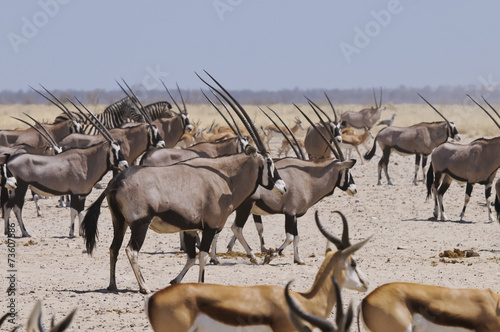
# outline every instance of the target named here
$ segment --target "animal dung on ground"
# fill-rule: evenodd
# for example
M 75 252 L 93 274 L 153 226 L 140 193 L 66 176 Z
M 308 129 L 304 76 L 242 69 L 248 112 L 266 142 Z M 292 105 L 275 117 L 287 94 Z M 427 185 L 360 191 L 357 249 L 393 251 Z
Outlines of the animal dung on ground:
M 438 255 L 440 256 L 438 257 L 457 258 L 464 258 L 475 257 L 479 257 L 479 254 L 473 250 L 467 250 L 463 251 L 457 248 L 453 249 L 455 250 L 446 250 Z

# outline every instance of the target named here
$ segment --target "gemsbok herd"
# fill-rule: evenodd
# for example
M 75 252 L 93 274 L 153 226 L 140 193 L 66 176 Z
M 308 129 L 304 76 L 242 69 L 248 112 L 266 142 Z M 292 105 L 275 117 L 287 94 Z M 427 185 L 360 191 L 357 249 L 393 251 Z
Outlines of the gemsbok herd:
M 112 238 L 100 239 L 109 244 L 109 283 L 106 291 L 96 291 L 95 297 L 106 297 L 108 293 L 120 295 L 119 281 L 127 274 L 117 262 L 124 239 L 128 237 L 125 251 L 140 292 L 146 294 L 144 312 L 151 327 L 155 332 L 214 331 L 349 331 L 353 329 L 378 332 L 463 331 L 500 332 L 500 294 L 485 289 L 451 288 L 403 281 L 384 284 L 376 288 L 356 305 L 342 306 L 342 288 L 366 292 L 370 285 L 355 255 L 363 256 L 362 265 L 369 261 L 370 253 L 361 249 L 372 236 L 351 244 L 348 219 L 338 204 L 323 218 L 316 205 L 321 201 L 335 201 L 333 194 L 354 196 L 364 189 L 355 185 L 356 164 L 371 160 L 380 146 L 381 155 L 378 165 L 378 185 L 382 185 L 382 170 L 388 185 L 393 186 L 388 170 L 391 152 L 416 156 L 413 182 L 416 186 L 421 167 L 428 198 L 434 198 L 433 218 L 438 222 L 448 220 L 443 207 L 443 197 L 453 180 L 466 184 L 465 201 L 459 219 L 464 217 L 474 184 L 484 184 L 489 221 L 495 221 L 491 195 L 495 196 L 496 220 L 500 221 L 500 180 L 495 182 L 496 195 L 491 191 L 500 164 L 500 137 L 476 139 L 467 144 L 454 142 L 461 138 L 456 125 L 423 97 L 419 95 L 443 121 L 422 122 L 406 127 L 394 126 L 395 115 L 382 121 L 382 88 L 378 100 L 374 91 L 375 107 L 338 114 L 329 96 L 320 103 L 305 97 L 307 106 L 294 105 L 293 123 L 288 123 L 271 107 L 258 109 L 272 124 L 258 126 L 247 111 L 219 81 L 205 71 L 205 78 L 197 74 L 203 85 L 202 94 L 224 121 L 224 126 L 213 122 L 210 128 L 201 128 L 201 122 L 193 122 L 188 115 L 186 103 L 178 86 L 179 104 L 164 84 L 167 93 L 177 110 L 167 100 L 144 105 L 127 83 L 116 82 L 126 96 L 97 114 L 75 97 L 63 100 L 42 86 L 43 92 L 30 87 L 62 112 L 52 123 L 41 123 L 30 115 L 15 117 L 29 129 L 0 130 L 0 168 L 1 202 L 5 238 L 13 237 L 10 215 L 13 210 L 23 237 L 31 237 L 22 215 L 28 189 L 37 205 L 38 216 L 43 215 L 36 200 L 42 196 L 69 197 L 70 217 L 69 237 L 82 236 L 86 253 L 92 256 L 97 245 L 102 204 L 111 216 Z M 291 291 L 292 279 L 285 285 L 264 284 L 247 286 L 207 283 L 212 269 L 207 264 L 220 265 L 217 249 L 218 236 L 233 213 L 232 238 L 227 246 L 229 253 L 239 241 L 251 265 L 269 264 L 278 260 L 289 244 L 293 244 L 293 264 L 306 265 L 308 261 L 299 255 L 299 220 L 306 219 L 310 208 L 314 213 L 317 237 L 328 244 L 315 278 L 307 291 Z M 187 260 L 170 284 L 149 286 L 139 264 L 139 254 L 147 238 L 148 228 L 159 234 L 179 233 Z M 263 218 L 269 215 L 284 215 L 285 240 L 277 249 L 267 248 L 263 233 Z M 42 303 L 38 301 L 25 325 L 28 331 L 65 331 L 77 318 L 77 308 L 47 330 L 42 323 Z M 251 214 L 256 227 L 261 253 L 255 253 L 243 235 L 243 228 Z M 95 200 L 86 207 L 86 198 L 110 170 L 112 178 Z M 321 222 L 321 218 L 338 219 L 344 229 L 339 239 Z M 472 101 L 491 118 L 500 130 L 500 114 L 483 98 L 494 115 L 470 96 Z M 196 283 L 181 282 L 197 261 L 199 266 Z M 7 313 L 0 320 L 5 326 L 14 313 Z M 351 159 L 351 150 L 356 150 L 359 160 Z M 281 145 L 273 157 L 272 147 Z M 363 145 L 367 149 L 363 157 L 360 150 Z M 20 327 L 13 324 L 9 329 L 15 331 Z M 329 318 L 336 305 L 335 318 Z M 143 266 L 149 257 L 142 257 Z

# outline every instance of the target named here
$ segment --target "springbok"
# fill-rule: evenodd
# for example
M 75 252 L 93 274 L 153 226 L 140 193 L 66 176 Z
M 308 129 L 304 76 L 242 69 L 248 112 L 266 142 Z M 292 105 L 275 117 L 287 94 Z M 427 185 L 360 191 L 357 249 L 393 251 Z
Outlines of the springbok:
M 420 161 L 422 157 L 422 171 L 425 184 L 425 168 L 428 157 L 436 147 L 446 142 L 450 138 L 459 141 L 460 136 L 454 123 L 449 121 L 432 105 L 419 94 L 420 97 L 442 117 L 446 121 L 436 122 L 424 122 L 413 125 L 409 127 L 387 127 L 381 130 L 377 135 L 374 140 L 372 149 L 364 155 L 365 160 L 371 160 L 375 154 L 377 141 L 382 150 L 383 154 L 378 164 L 378 185 L 381 185 L 381 173 L 383 168 L 385 173 L 388 185 L 393 185 L 388 173 L 388 166 L 390 154 L 394 150 L 401 155 L 409 155 L 416 154 L 415 165 L 415 171 L 413 183 L 417 186 L 417 176 L 420 165 Z
M 148 227 L 159 233 L 174 233 L 186 230 L 185 239 L 188 258 L 184 268 L 171 283 L 179 283 L 196 260 L 195 241 L 196 230 L 202 231 L 202 238 L 199 256 L 199 282 L 204 282 L 204 272 L 211 243 L 216 233 L 222 229 L 228 217 L 259 185 L 280 195 L 286 192 L 285 182 L 281 179 L 263 143 L 258 137 L 256 129 L 250 118 L 243 108 L 213 77 L 209 75 L 214 82 L 222 89 L 223 94 L 200 77 L 202 81 L 224 98 L 245 125 L 256 143 L 258 151 L 251 146 L 246 146 L 245 153 L 217 158 L 197 158 L 165 167 L 131 167 L 114 178 L 105 190 L 89 208 L 81 225 L 88 253 L 92 254 L 96 243 L 97 225 L 101 204 L 106 196 L 112 217 L 114 232 L 113 241 L 110 248 L 110 279 L 109 290 L 116 291 L 115 267 L 119 251 L 127 228 L 131 228 L 131 236 L 126 252 L 135 274 L 141 293 L 149 293 L 150 291 L 144 280 L 138 262 L 138 253 L 143 244 Z M 158 186 L 159 183 L 168 183 L 168 186 Z
M 383 285 L 377 288 L 364 298 L 360 304 L 361 312 L 358 317 L 358 323 L 360 318 L 365 328 L 371 332 L 441 331 L 460 331 L 495 332 L 500 331 L 500 295 L 490 290 L 476 289 L 456 289 L 422 284 L 397 282 Z
M 480 138 L 475 140 L 468 144 L 445 143 L 437 147 L 431 155 L 431 164 L 427 176 L 427 198 L 433 195 L 435 204 L 433 215 L 438 220 L 447 220 L 443 204 L 443 197 L 453 180 L 467 183 L 464 204 L 462 211 L 460 215 L 460 220 L 463 220 L 466 208 L 469 203 L 474 184 L 478 183 L 485 185 L 485 195 L 489 221 L 493 221 L 494 219 L 491 208 L 491 190 L 493 181 L 500 166 L 500 137 L 496 137 L 491 139 Z M 485 109 L 476 103 L 479 106 L 486 112 Z
M 56 325 L 54 325 L 54 321 L 52 321 L 52 327 L 48 330 L 45 329 L 42 324 L 42 306 L 41 301 L 37 301 L 37 302 L 28 319 L 27 326 L 27 332 L 60 332 L 64 331 L 68 328 L 71 323 L 76 312 L 76 309 L 74 309 L 60 322 Z M 0 318 L 0 328 L 3 323 L 12 314 L 8 313 Z M 11 332 L 17 331 L 18 327 L 15 327 Z
M 323 332 L 349 332 L 353 317 L 352 301 L 348 308 L 347 315 L 344 315 L 340 288 L 334 276 L 332 276 L 332 281 L 334 285 L 336 296 L 336 321 L 337 327 L 336 329 L 328 319 L 313 315 L 303 310 L 295 299 L 290 294 L 289 287 L 292 281 L 287 284 L 285 288 L 285 297 L 290 310 L 291 319 L 296 329 L 300 332 L 308 332 L 312 331 L 313 327 L 318 327 Z
M 365 128 L 365 132 L 362 134 L 342 134 L 341 132 L 342 142 L 338 144 L 342 147 L 346 148 L 348 157 L 346 158 L 350 158 L 352 149 L 354 148 L 358 154 L 362 164 L 363 164 L 363 158 L 361 155 L 358 147 L 363 144 L 365 144 L 372 135 L 370 131 L 369 130 Z
M 264 128 L 263 129 L 265 137 L 263 141 L 266 145 L 269 150 L 270 148 L 270 142 L 273 136 L 277 135 L 281 136 L 281 131 L 280 131 L 273 125 L 269 125 Z M 294 125 L 289 129 L 295 134 L 299 129 L 301 130 L 305 130 L 303 126 L 302 127 L 302 122 L 299 117 L 295 117 L 294 120 Z M 281 130 L 286 132 L 286 128 L 282 127 Z
M 334 116 L 334 121 L 331 120 L 326 113 L 319 108 L 315 103 L 308 99 L 309 104 L 315 112 L 317 114 L 315 107 L 327 117 L 329 123 L 325 123 L 319 115 L 321 121 L 315 125 L 320 130 L 321 134 L 312 126 L 309 127 L 304 138 L 304 148 L 308 155 L 309 159 L 321 159 L 330 157 L 332 152 L 320 136 L 322 135 L 328 137 L 333 133 L 334 138 L 331 142 L 337 141 L 339 144 L 342 140 L 341 133 L 341 124 L 338 120 L 337 114 L 326 92 L 325 95 L 332 109 Z
M 380 103 L 378 103 L 375 95 L 375 91 L 373 89 L 373 94 L 375 102 L 375 107 L 367 108 L 360 110 L 362 111 L 354 112 L 348 111 L 341 114 L 340 121 L 348 126 L 358 129 L 362 129 L 366 128 L 371 129 L 374 125 L 380 118 L 382 111 L 386 109 L 386 106 L 382 107 L 382 89 L 380 89 Z
M 49 156 L 26 154 L 18 154 L 7 159 L 6 166 L 12 175 L 10 180 L 16 185 L 11 185 L 6 189 L 13 190 L 4 206 L 5 235 L 8 233 L 8 228 L 10 212 L 13 209 L 20 227 L 23 237 L 31 236 L 26 230 L 22 218 L 22 212 L 25 194 L 29 185 L 34 192 L 47 196 L 71 195 L 71 223 L 69 236 L 74 238 L 74 221 L 76 216 L 82 217 L 86 197 L 91 191 L 94 185 L 112 168 L 125 169 L 128 165 L 120 150 L 120 145 L 114 141 L 103 126 L 101 129 L 106 141 L 84 149 L 70 149 L 53 156 Z
M 156 292 L 146 298 L 145 311 L 152 327 L 155 332 L 200 331 L 212 330 L 223 331 L 233 330 L 244 331 L 270 331 L 283 332 L 294 331 L 295 327 L 289 315 L 290 310 L 284 295 L 284 290 L 283 286 L 263 285 L 242 287 L 211 284 L 187 283 L 173 285 Z M 344 229 L 341 240 L 326 231 L 320 222 L 316 211 L 316 222 L 321 232 L 327 239 L 329 244 L 335 245 L 338 250 L 334 251 L 329 248 L 316 276 L 313 284 L 309 291 L 301 293 L 297 292 L 291 292 L 291 296 L 299 303 L 303 309 L 313 315 L 324 318 L 328 317 L 336 302 L 336 296 L 332 276 L 337 280 L 340 290 L 344 287 L 362 292 L 367 291 L 368 283 L 363 273 L 360 269 L 353 254 L 362 247 L 370 238 L 353 245 L 349 241 L 347 220 L 340 212 L 335 211 L 342 216 Z
M 283 243 L 272 256 L 266 256 L 265 264 L 282 252 L 287 246 L 293 242 L 294 258 L 294 263 L 305 264 L 300 257 L 298 248 L 299 238 L 297 226 L 297 218 L 303 216 L 309 209 L 323 198 L 332 194 L 337 187 L 351 195 L 355 195 L 357 191 L 355 184 L 349 170 L 356 164 L 355 160 L 344 161 L 343 156 L 340 160 L 331 158 L 314 161 L 294 158 L 286 158 L 275 161 L 275 165 L 281 176 L 287 184 L 289 190 L 283 195 L 279 197 L 271 196 L 265 191 L 259 189 L 236 209 L 236 215 L 232 228 L 234 235 L 228 246 L 228 251 L 231 251 L 236 239 L 241 243 L 252 263 L 256 264 L 257 260 L 252 250 L 244 238 L 242 230 L 250 214 L 252 214 L 259 235 L 261 246 L 261 251 L 265 252 L 262 220 L 261 215 L 276 214 L 285 214 L 285 227 L 286 237 Z M 321 135 L 322 139 L 326 142 L 331 150 L 335 151 L 334 147 L 329 143 L 327 138 Z M 313 127 L 317 128 L 311 120 L 299 109 L 301 113 Z M 215 252 L 216 246 L 212 246 L 212 260 L 216 261 Z

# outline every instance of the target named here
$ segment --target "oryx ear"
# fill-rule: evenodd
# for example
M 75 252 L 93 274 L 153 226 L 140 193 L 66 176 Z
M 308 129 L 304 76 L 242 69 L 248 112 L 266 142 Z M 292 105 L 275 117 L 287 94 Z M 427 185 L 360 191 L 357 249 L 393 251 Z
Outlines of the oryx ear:
M 246 155 L 255 154 L 257 152 L 256 148 L 251 145 L 247 145 L 245 148 L 245 153 Z
M 351 159 L 346 161 L 340 162 L 339 161 L 338 166 L 341 170 L 344 169 L 349 169 L 353 167 L 356 163 L 356 161 L 355 159 Z

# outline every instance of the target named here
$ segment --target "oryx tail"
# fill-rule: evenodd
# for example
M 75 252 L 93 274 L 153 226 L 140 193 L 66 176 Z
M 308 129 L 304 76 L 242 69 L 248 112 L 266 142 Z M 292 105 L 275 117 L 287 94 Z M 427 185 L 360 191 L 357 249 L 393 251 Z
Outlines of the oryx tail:
M 429 198 L 431 195 L 432 191 L 432 187 L 434 183 L 434 177 L 433 166 L 431 162 L 427 173 L 426 181 L 427 191 L 427 195 L 426 199 L 430 199 Z
M 364 155 L 364 159 L 367 160 L 371 160 L 375 154 L 376 150 L 377 143 L 377 139 L 378 135 L 374 138 L 373 146 L 371 150 Z

